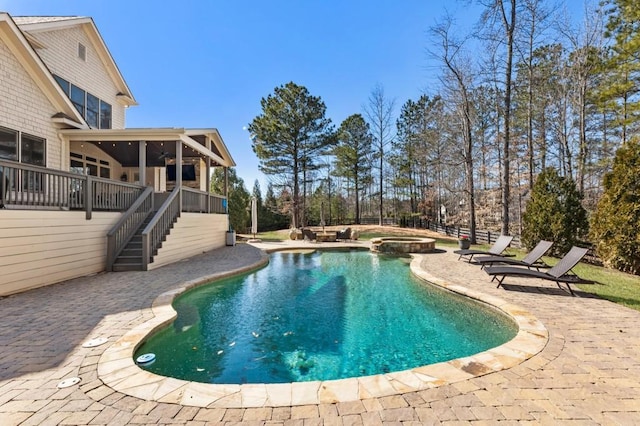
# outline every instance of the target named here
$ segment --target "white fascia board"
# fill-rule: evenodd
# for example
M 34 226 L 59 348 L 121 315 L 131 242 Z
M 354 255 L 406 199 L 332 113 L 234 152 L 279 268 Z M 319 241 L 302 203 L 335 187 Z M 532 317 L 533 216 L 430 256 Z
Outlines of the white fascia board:
M 228 166 L 228 162 L 203 146 L 202 145 L 185 134 L 183 134 L 180 139 L 186 146 L 193 149 L 199 153 L 205 156 L 214 160 L 219 164 L 224 166 Z

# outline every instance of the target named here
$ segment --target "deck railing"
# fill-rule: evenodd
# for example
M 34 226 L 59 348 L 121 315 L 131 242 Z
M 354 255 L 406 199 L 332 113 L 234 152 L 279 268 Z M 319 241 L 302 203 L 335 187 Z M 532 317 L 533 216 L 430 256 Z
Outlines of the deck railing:
M 182 211 L 185 212 L 201 213 L 220 214 L 226 214 L 226 197 L 205 192 L 192 189 L 193 188 L 183 187 L 182 202 Z
M 144 187 L 136 184 L 131 184 L 93 176 L 84 175 L 4 160 L 0 160 L 0 205 L 8 205 L 26 208 L 56 209 L 67 210 L 85 210 L 87 219 L 91 218 L 92 211 L 126 211 L 143 192 Z
M 113 228 L 107 234 L 107 254 L 106 271 L 112 271 L 116 259 L 145 220 L 154 209 L 154 196 L 153 188 L 147 187 L 143 193 L 123 215 Z

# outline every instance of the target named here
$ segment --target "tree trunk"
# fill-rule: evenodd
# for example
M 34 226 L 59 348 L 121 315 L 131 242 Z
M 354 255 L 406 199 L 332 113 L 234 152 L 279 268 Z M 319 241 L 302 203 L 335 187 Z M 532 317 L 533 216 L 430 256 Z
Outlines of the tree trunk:
M 511 0 L 510 20 L 507 18 L 503 0 L 499 0 L 502 8 L 503 21 L 507 37 L 507 59 L 505 71 L 505 89 L 504 104 L 505 108 L 504 115 L 505 119 L 503 149 L 503 165 L 502 188 L 502 214 L 503 218 L 501 231 L 503 235 L 509 235 L 510 219 L 509 215 L 510 192 L 510 143 L 511 93 L 513 58 L 514 33 L 516 18 L 516 0 Z

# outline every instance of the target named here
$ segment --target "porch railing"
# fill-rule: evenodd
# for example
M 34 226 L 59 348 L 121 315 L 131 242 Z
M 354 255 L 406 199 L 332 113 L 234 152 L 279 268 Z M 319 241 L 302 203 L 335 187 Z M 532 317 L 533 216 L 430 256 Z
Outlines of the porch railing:
M 5 160 L 0 160 L 0 205 L 6 205 L 30 208 L 55 209 L 67 210 L 72 209 L 85 211 L 87 220 L 91 218 L 92 211 L 124 211 L 130 208 L 144 190 L 143 186 L 116 181 L 108 179 L 62 171 Z
M 183 187 L 182 202 L 182 211 L 185 212 L 222 214 L 226 214 L 226 197 L 192 189 L 193 188 Z
M 180 215 L 181 209 L 181 193 L 180 188 L 175 188 L 156 213 L 151 221 L 142 232 L 142 269 L 147 270 L 152 256 L 159 247 L 170 229 Z
M 118 256 L 122 251 L 145 220 L 154 209 L 154 193 L 152 187 L 147 187 L 143 193 L 123 215 L 120 219 L 107 234 L 107 254 L 106 271 L 113 271 L 113 266 Z

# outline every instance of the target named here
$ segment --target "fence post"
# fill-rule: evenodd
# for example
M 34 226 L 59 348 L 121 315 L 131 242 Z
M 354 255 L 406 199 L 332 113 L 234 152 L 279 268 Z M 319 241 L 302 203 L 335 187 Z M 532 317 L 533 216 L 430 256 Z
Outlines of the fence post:
M 487 234 L 488 244 L 491 244 L 491 236 L 490 231 L 487 231 Z

